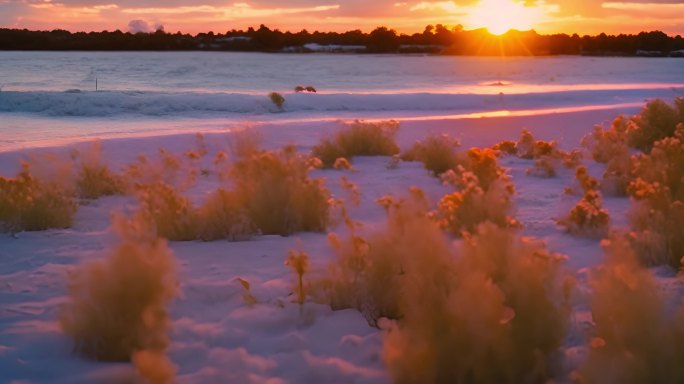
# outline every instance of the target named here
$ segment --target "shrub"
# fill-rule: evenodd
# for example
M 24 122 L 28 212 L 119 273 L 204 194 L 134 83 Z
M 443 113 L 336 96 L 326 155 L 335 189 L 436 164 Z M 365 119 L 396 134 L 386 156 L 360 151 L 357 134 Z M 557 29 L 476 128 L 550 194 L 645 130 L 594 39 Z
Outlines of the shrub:
M 123 194 L 126 189 L 125 179 L 122 177 L 113 173 L 105 163 L 101 160 L 101 142 L 95 141 L 87 151 L 83 152 L 76 151 L 71 155 L 78 161 L 77 172 L 76 187 L 79 196 L 83 198 L 94 199 L 103 196 Z
M 191 164 L 194 160 L 185 156 L 177 156 L 162 148 L 160 148 L 158 157 L 150 158 L 143 155 L 139 156 L 134 163 L 128 165 L 125 170 L 125 176 L 130 180 L 132 184 L 148 184 L 163 183 L 183 189 L 190 188 L 195 182 L 199 171 Z M 185 162 L 190 159 L 190 164 Z
M 539 177 L 550 178 L 554 177 L 558 174 L 556 170 L 558 159 L 550 156 L 543 156 L 535 159 L 533 168 L 528 169 L 526 172 L 527 174 Z
M 385 337 L 384 356 L 395 382 L 400 383 L 502 383 L 547 382 L 558 372 L 559 349 L 565 337 L 569 316 L 568 296 L 572 285 L 562 269 L 563 258 L 550 253 L 540 244 L 520 239 L 513 231 L 484 224 L 475 236 L 469 238 L 464 245 L 462 259 L 451 257 L 450 253 L 423 253 L 428 259 L 412 257 L 407 260 L 404 268 L 407 272 L 402 278 L 400 309 L 403 316 Z
M 498 179 L 493 181 L 486 190 L 480 185 L 478 177 L 470 172 L 463 172 L 457 184 L 462 185 L 462 190 L 444 196 L 438 204 L 438 208 L 435 215 L 439 222 L 440 226 L 456 236 L 461 236 L 465 232 L 473 232 L 480 223 L 490 222 L 503 227 L 516 226 L 517 222 L 509 216 L 512 209 L 511 197 L 512 193 L 512 186 L 504 179 Z
M 568 232 L 574 235 L 601 238 L 608 234 L 610 217 L 608 211 L 602 208 L 600 192 L 593 190 L 588 190 L 585 195 L 571 210 L 567 216 L 558 221 L 559 224 L 565 227 Z
M 337 159 L 342 157 L 349 159 L 355 156 L 390 156 L 400 152 L 399 148 L 395 140 L 395 136 L 399 126 L 398 122 L 394 121 L 388 121 L 373 123 L 356 120 L 341 130 L 332 138 L 325 138 L 313 148 L 313 155 L 321 160 L 326 167 L 331 167 Z
M 269 94 L 269 98 L 274 105 L 281 111 L 285 102 L 285 98 L 280 94 L 276 92 L 273 92 Z
M 333 165 L 333 168 L 339 170 L 351 170 L 351 165 L 349 161 L 345 158 L 341 157 L 336 159 Z
M 426 169 L 436 176 L 438 176 L 447 171 L 455 168 L 457 164 L 457 150 L 460 145 L 459 141 L 446 135 L 430 135 L 425 140 L 416 142 L 410 149 L 401 155 L 402 160 L 407 161 L 419 161 L 423 163 Z
M 452 251 L 445 236 L 427 215 L 427 203 L 419 190 L 413 190 L 412 196 L 404 200 L 398 200 L 388 197 L 382 199 L 387 210 L 387 220 L 384 226 L 376 231 L 363 234 L 353 232 L 343 241 L 333 234 L 329 236 L 330 243 L 335 253 L 335 259 L 330 265 L 326 277 L 314 284 L 314 293 L 319 300 L 329 304 L 335 310 L 339 309 L 354 308 L 360 311 L 372 325 L 377 325 L 377 320 L 382 317 L 400 318 L 399 305 L 399 295 L 407 275 L 415 273 L 413 268 L 420 260 L 425 263 L 435 263 L 435 258 L 452 259 Z
M 171 240 L 185 241 L 197 239 L 198 224 L 197 215 L 189 199 L 182 195 L 175 189 L 171 186 L 162 182 L 157 183 L 141 185 L 137 187 L 137 193 L 141 208 L 141 216 L 153 223 L 158 236 Z
M 223 189 L 220 188 L 210 194 L 204 204 L 197 209 L 196 220 L 197 238 L 206 241 L 225 239 L 232 241 L 246 240 L 257 234 L 258 230 L 249 217 L 247 212 L 236 192 Z
M 69 300 L 60 310 L 60 321 L 62 328 L 74 341 L 76 353 L 101 361 L 133 361 L 143 375 L 147 376 L 153 382 L 170 382 L 173 375 L 172 365 L 163 354 L 169 343 L 167 332 L 170 326 L 166 306 L 177 294 L 174 257 L 164 241 L 156 238 L 150 228 L 146 227 L 145 221 L 139 219 L 127 220 L 115 216 L 114 227 L 120 238 L 120 243 L 102 260 L 85 264 L 76 269 L 69 277 Z
M 576 168 L 575 174 L 575 178 L 581 189 L 584 194 L 588 193 L 588 192 L 597 190 L 599 187 L 599 182 L 589 174 L 588 170 L 585 166 L 581 166 Z
M 651 149 L 655 142 L 674 135 L 677 124 L 684 124 L 684 98 L 675 98 L 673 107 L 662 100 L 658 99 L 648 102 L 639 114 L 632 117 L 627 131 L 629 144 L 633 147 L 647 152 Z
M 499 155 L 512 155 L 514 156 L 518 154 L 517 145 L 516 141 L 506 140 L 492 146 L 491 148 Z
M 275 234 L 286 235 L 300 231 L 323 231 L 329 222 L 329 193 L 323 185 L 323 179 L 309 179 L 310 163 L 307 158 L 297 154 L 294 147 L 289 146 L 278 152 L 258 151 L 237 159 L 230 170 L 230 176 L 234 184 L 234 190 L 240 207 L 244 207 L 249 218 L 263 234 Z
M 458 154 L 457 159 L 458 164 L 455 168 L 444 173 L 441 177 L 444 182 L 460 188 L 465 188 L 468 184 L 471 176 L 463 176 L 469 174 L 475 176 L 480 187 L 485 191 L 489 189 L 491 184 L 500 179 L 507 183 L 508 179 L 503 168 L 499 166 L 495 152 L 488 148 L 481 149 L 479 148 L 470 148 L 469 150 Z M 511 183 L 510 188 L 511 193 L 513 192 Z
M 604 129 L 600 126 L 595 126 L 592 133 L 582 137 L 581 144 L 590 151 L 592 157 L 596 162 L 603 163 L 608 163 L 612 159 L 623 154 L 628 151 L 627 140 L 628 120 L 623 116 L 618 116 L 612 123 L 610 129 Z
M 557 152 L 557 142 L 553 141 L 546 141 L 536 140 L 528 130 L 524 129 L 523 130 L 516 146 L 518 156 L 524 159 L 536 159 L 544 156 L 553 155 L 556 150 Z
M 26 163 L 22 163 L 22 171 L 14 178 L 6 178 L 0 177 L 0 230 L 12 232 L 25 231 L 36 231 L 54 228 L 66 228 L 71 226 L 77 207 L 76 203 L 71 192 L 66 189 L 56 182 L 44 182 L 31 175 L 30 166 Z
M 630 216 L 634 245 L 642 261 L 648 264 L 669 264 L 678 268 L 684 255 L 684 126 L 679 126 L 675 137 L 666 138 L 655 143 L 650 153 L 637 156 L 633 159 L 633 174 L 635 178 L 628 186 L 628 192 L 636 202 Z
M 626 383 L 679 383 L 684 381 L 684 370 L 680 363 L 683 351 L 682 312 L 681 305 L 678 313 L 668 315 L 665 304 L 666 300 L 659 285 L 649 272 L 639 265 L 636 256 L 626 240 L 617 237 L 602 242 L 605 252 L 605 262 L 591 272 L 589 283 L 592 290 L 591 308 L 594 326 L 588 355 L 578 374 L 581 383 L 605 383 L 609 384 Z

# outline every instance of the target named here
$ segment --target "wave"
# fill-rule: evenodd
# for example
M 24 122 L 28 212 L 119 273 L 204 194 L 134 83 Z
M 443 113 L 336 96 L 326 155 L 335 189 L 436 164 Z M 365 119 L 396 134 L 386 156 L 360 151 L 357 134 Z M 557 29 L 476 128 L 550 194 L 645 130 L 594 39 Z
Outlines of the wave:
M 256 115 L 278 112 L 319 112 L 332 113 L 336 112 L 427 111 L 457 112 L 525 109 L 532 107 L 567 107 L 577 105 L 594 105 L 635 102 L 654 97 L 671 98 L 684 95 L 684 87 L 651 89 L 572 90 L 518 94 L 460 94 L 438 93 L 407 93 L 385 94 L 350 93 L 316 94 L 294 93 L 284 95 L 286 101 L 282 111 L 277 108 L 266 95 L 234 93 L 169 93 L 126 91 L 110 91 L 88 92 L 73 90 L 62 92 L 38 91 L 0 91 L 0 112 L 61 116 L 105 117 L 118 115 L 213 117 L 228 114 L 241 114 Z

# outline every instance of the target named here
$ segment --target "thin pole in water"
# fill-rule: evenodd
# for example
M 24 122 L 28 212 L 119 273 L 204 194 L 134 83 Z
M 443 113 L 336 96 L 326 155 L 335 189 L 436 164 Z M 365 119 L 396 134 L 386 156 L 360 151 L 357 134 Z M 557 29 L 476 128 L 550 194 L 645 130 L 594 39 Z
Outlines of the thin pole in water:
M 96 91 L 98 91 L 98 80 L 96 77 L 95 81 Z

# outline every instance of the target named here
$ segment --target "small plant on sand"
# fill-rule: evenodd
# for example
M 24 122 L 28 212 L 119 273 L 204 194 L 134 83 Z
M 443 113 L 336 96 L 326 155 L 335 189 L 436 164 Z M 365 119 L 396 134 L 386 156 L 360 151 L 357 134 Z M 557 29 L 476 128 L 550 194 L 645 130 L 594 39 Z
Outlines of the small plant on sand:
M 196 211 L 195 218 L 197 237 L 204 241 L 210 241 L 222 239 L 226 239 L 230 241 L 236 241 L 247 240 L 258 233 L 258 229 L 249 217 L 247 211 L 236 192 L 219 188 L 210 194 L 205 202 Z
M 171 240 L 185 241 L 197 239 L 197 234 L 198 224 L 196 213 L 189 199 L 179 193 L 176 189 L 169 185 L 161 182 L 156 183 L 137 186 L 137 194 L 141 208 L 141 216 L 153 223 L 158 236 Z
M 335 260 L 330 264 L 327 276 L 314 284 L 314 294 L 318 300 L 327 303 L 334 309 L 354 308 L 360 311 L 372 325 L 377 325 L 377 320 L 382 317 L 399 318 L 399 298 L 402 282 L 410 271 L 406 266 L 416 262 L 408 259 L 419 259 L 427 263 L 432 261 L 433 256 L 449 258 L 452 254 L 449 243 L 444 235 L 429 217 L 427 210 L 427 204 L 421 190 L 414 189 L 410 197 L 400 200 L 389 197 L 381 199 L 387 211 L 387 222 L 380 230 L 367 233 L 353 232 L 343 240 L 332 234 L 328 238 L 335 253 Z
M 602 208 L 600 192 L 595 190 L 588 190 L 583 197 L 571 210 L 567 216 L 558 221 L 559 224 L 565 227 L 568 232 L 574 235 L 601 238 L 606 236 L 609 230 L 610 218 L 608 211 Z
M 279 93 L 275 92 L 273 92 L 269 94 L 269 98 L 274 105 L 280 110 L 282 110 L 285 102 L 285 98 Z
M 94 199 L 103 196 L 123 194 L 126 190 L 125 179 L 111 171 L 107 164 L 103 162 L 101 154 L 101 142 L 96 141 L 86 151 L 73 151 L 72 156 L 77 163 L 77 171 L 76 188 L 79 196 L 83 198 Z
M 633 174 L 635 178 L 628 186 L 628 192 L 634 200 L 633 208 L 630 216 L 633 244 L 642 262 L 648 265 L 657 264 L 668 264 L 679 269 L 684 252 L 684 125 L 680 125 L 674 137 L 664 139 L 655 143 L 650 153 L 637 156 L 633 159 Z
M 301 306 L 304 302 L 307 294 L 304 283 L 304 274 L 307 273 L 309 266 L 309 257 L 307 253 L 301 251 L 289 250 L 287 259 L 285 261 L 285 265 L 291 268 L 293 272 L 297 275 L 297 282 L 295 292 L 297 296 L 297 301 Z
M 438 176 L 447 171 L 454 168 L 458 165 L 457 156 L 457 151 L 460 146 L 460 142 L 446 135 L 429 135 L 426 139 L 414 143 L 412 147 L 406 151 L 401 156 L 402 160 L 407 161 L 419 161 L 423 163 L 425 168 L 434 175 Z
M 665 138 L 674 136 L 676 128 L 678 124 L 684 124 L 684 98 L 675 98 L 673 107 L 659 98 L 648 103 L 639 114 L 632 117 L 628 126 L 627 134 L 630 146 L 648 152 L 650 151 L 654 143 Z
M 332 167 L 337 159 L 342 157 L 349 159 L 355 156 L 392 156 L 400 151 L 395 139 L 399 126 L 398 122 L 394 121 L 388 121 L 373 123 L 356 120 L 342 129 L 332 138 L 325 138 L 318 144 L 312 150 L 313 155 L 321 160 L 326 167 Z
M 628 151 L 627 140 L 628 120 L 624 116 L 620 116 L 613 120 L 610 128 L 606 129 L 600 126 L 595 126 L 592 132 L 582 138 L 581 145 L 589 150 L 594 161 L 601 163 L 607 163 L 612 159 Z
M 551 381 L 559 372 L 560 348 L 565 337 L 570 311 L 567 302 L 573 284 L 562 269 L 563 257 L 549 253 L 542 244 L 519 238 L 513 230 L 484 225 L 478 231 L 476 235 L 468 238 L 459 258 L 451 257 L 449 252 L 427 252 L 422 254 L 427 259 L 412 257 L 402 266 L 406 272 L 400 288 L 399 309 L 403 316 L 389 329 L 384 346 L 384 357 L 395 383 L 518 383 Z
M 166 306 L 177 295 L 177 284 L 175 272 L 175 260 L 165 241 L 157 238 L 144 220 L 136 219 L 130 220 L 114 217 L 114 228 L 120 238 L 120 242 L 103 260 L 82 265 L 69 276 L 69 300 L 60 310 L 60 322 L 63 329 L 73 340 L 75 351 L 86 357 L 101 361 L 133 361 L 141 374 L 152 383 L 170 383 L 174 375 L 173 366 L 163 353 L 169 344 L 168 332 L 170 325 Z
M 442 228 L 457 236 L 462 236 L 464 232 L 473 232 L 481 223 L 490 222 L 502 227 L 517 226 L 517 221 L 509 216 L 512 209 L 511 197 L 513 192 L 512 187 L 504 177 L 491 182 L 487 190 L 480 185 L 479 178 L 471 172 L 461 172 L 459 180 L 456 184 L 462 186 L 461 190 L 445 196 L 440 200 L 435 216 Z
M 524 159 L 537 159 L 543 156 L 553 155 L 556 150 L 557 152 L 557 142 L 553 141 L 548 141 L 536 140 L 530 131 L 523 129 L 520 137 L 516 145 L 517 152 L 518 156 Z
M 684 367 L 680 364 L 683 354 L 684 330 L 683 323 L 684 307 L 680 306 L 678 311 L 667 310 L 667 299 L 657 281 L 649 271 L 640 266 L 636 255 L 624 238 L 615 237 L 602 243 L 605 253 L 605 262 L 591 272 L 589 283 L 592 290 L 591 309 L 594 326 L 589 345 L 589 352 L 586 360 L 575 375 L 578 383 L 634 384 L 641 383 L 684 383 Z
M 490 148 L 497 153 L 498 156 L 516 156 L 518 152 L 517 149 L 517 142 L 509 140 L 505 140 L 494 145 Z
M 287 235 L 300 231 L 324 231 L 329 220 L 329 192 L 323 185 L 323 179 L 312 179 L 308 176 L 311 169 L 309 159 L 299 154 L 292 145 L 276 152 L 257 150 L 235 160 L 229 172 L 239 206 L 244 207 L 248 217 L 263 234 L 274 234 Z
M 77 207 L 76 202 L 71 192 L 56 182 L 44 182 L 31 175 L 29 163 L 22 163 L 22 171 L 14 178 L 8 178 L 0 177 L 0 231 L 16 232 L 23 231 L 36 231 L 54 228 L 66 228 L 71 226 Z

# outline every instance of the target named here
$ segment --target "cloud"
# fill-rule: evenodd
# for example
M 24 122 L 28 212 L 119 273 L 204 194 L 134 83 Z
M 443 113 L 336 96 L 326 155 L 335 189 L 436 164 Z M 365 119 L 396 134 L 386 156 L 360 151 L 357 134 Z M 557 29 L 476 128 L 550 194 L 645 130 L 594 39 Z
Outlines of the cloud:
M 135 20 L 131 20 L 128 24 L 128 28 L 129 32 L 134 33 L 149 33 L 157 31 L 164 31 L 164 25 L 157 23 L 149 23 L 146 21 L 137 19 Z

